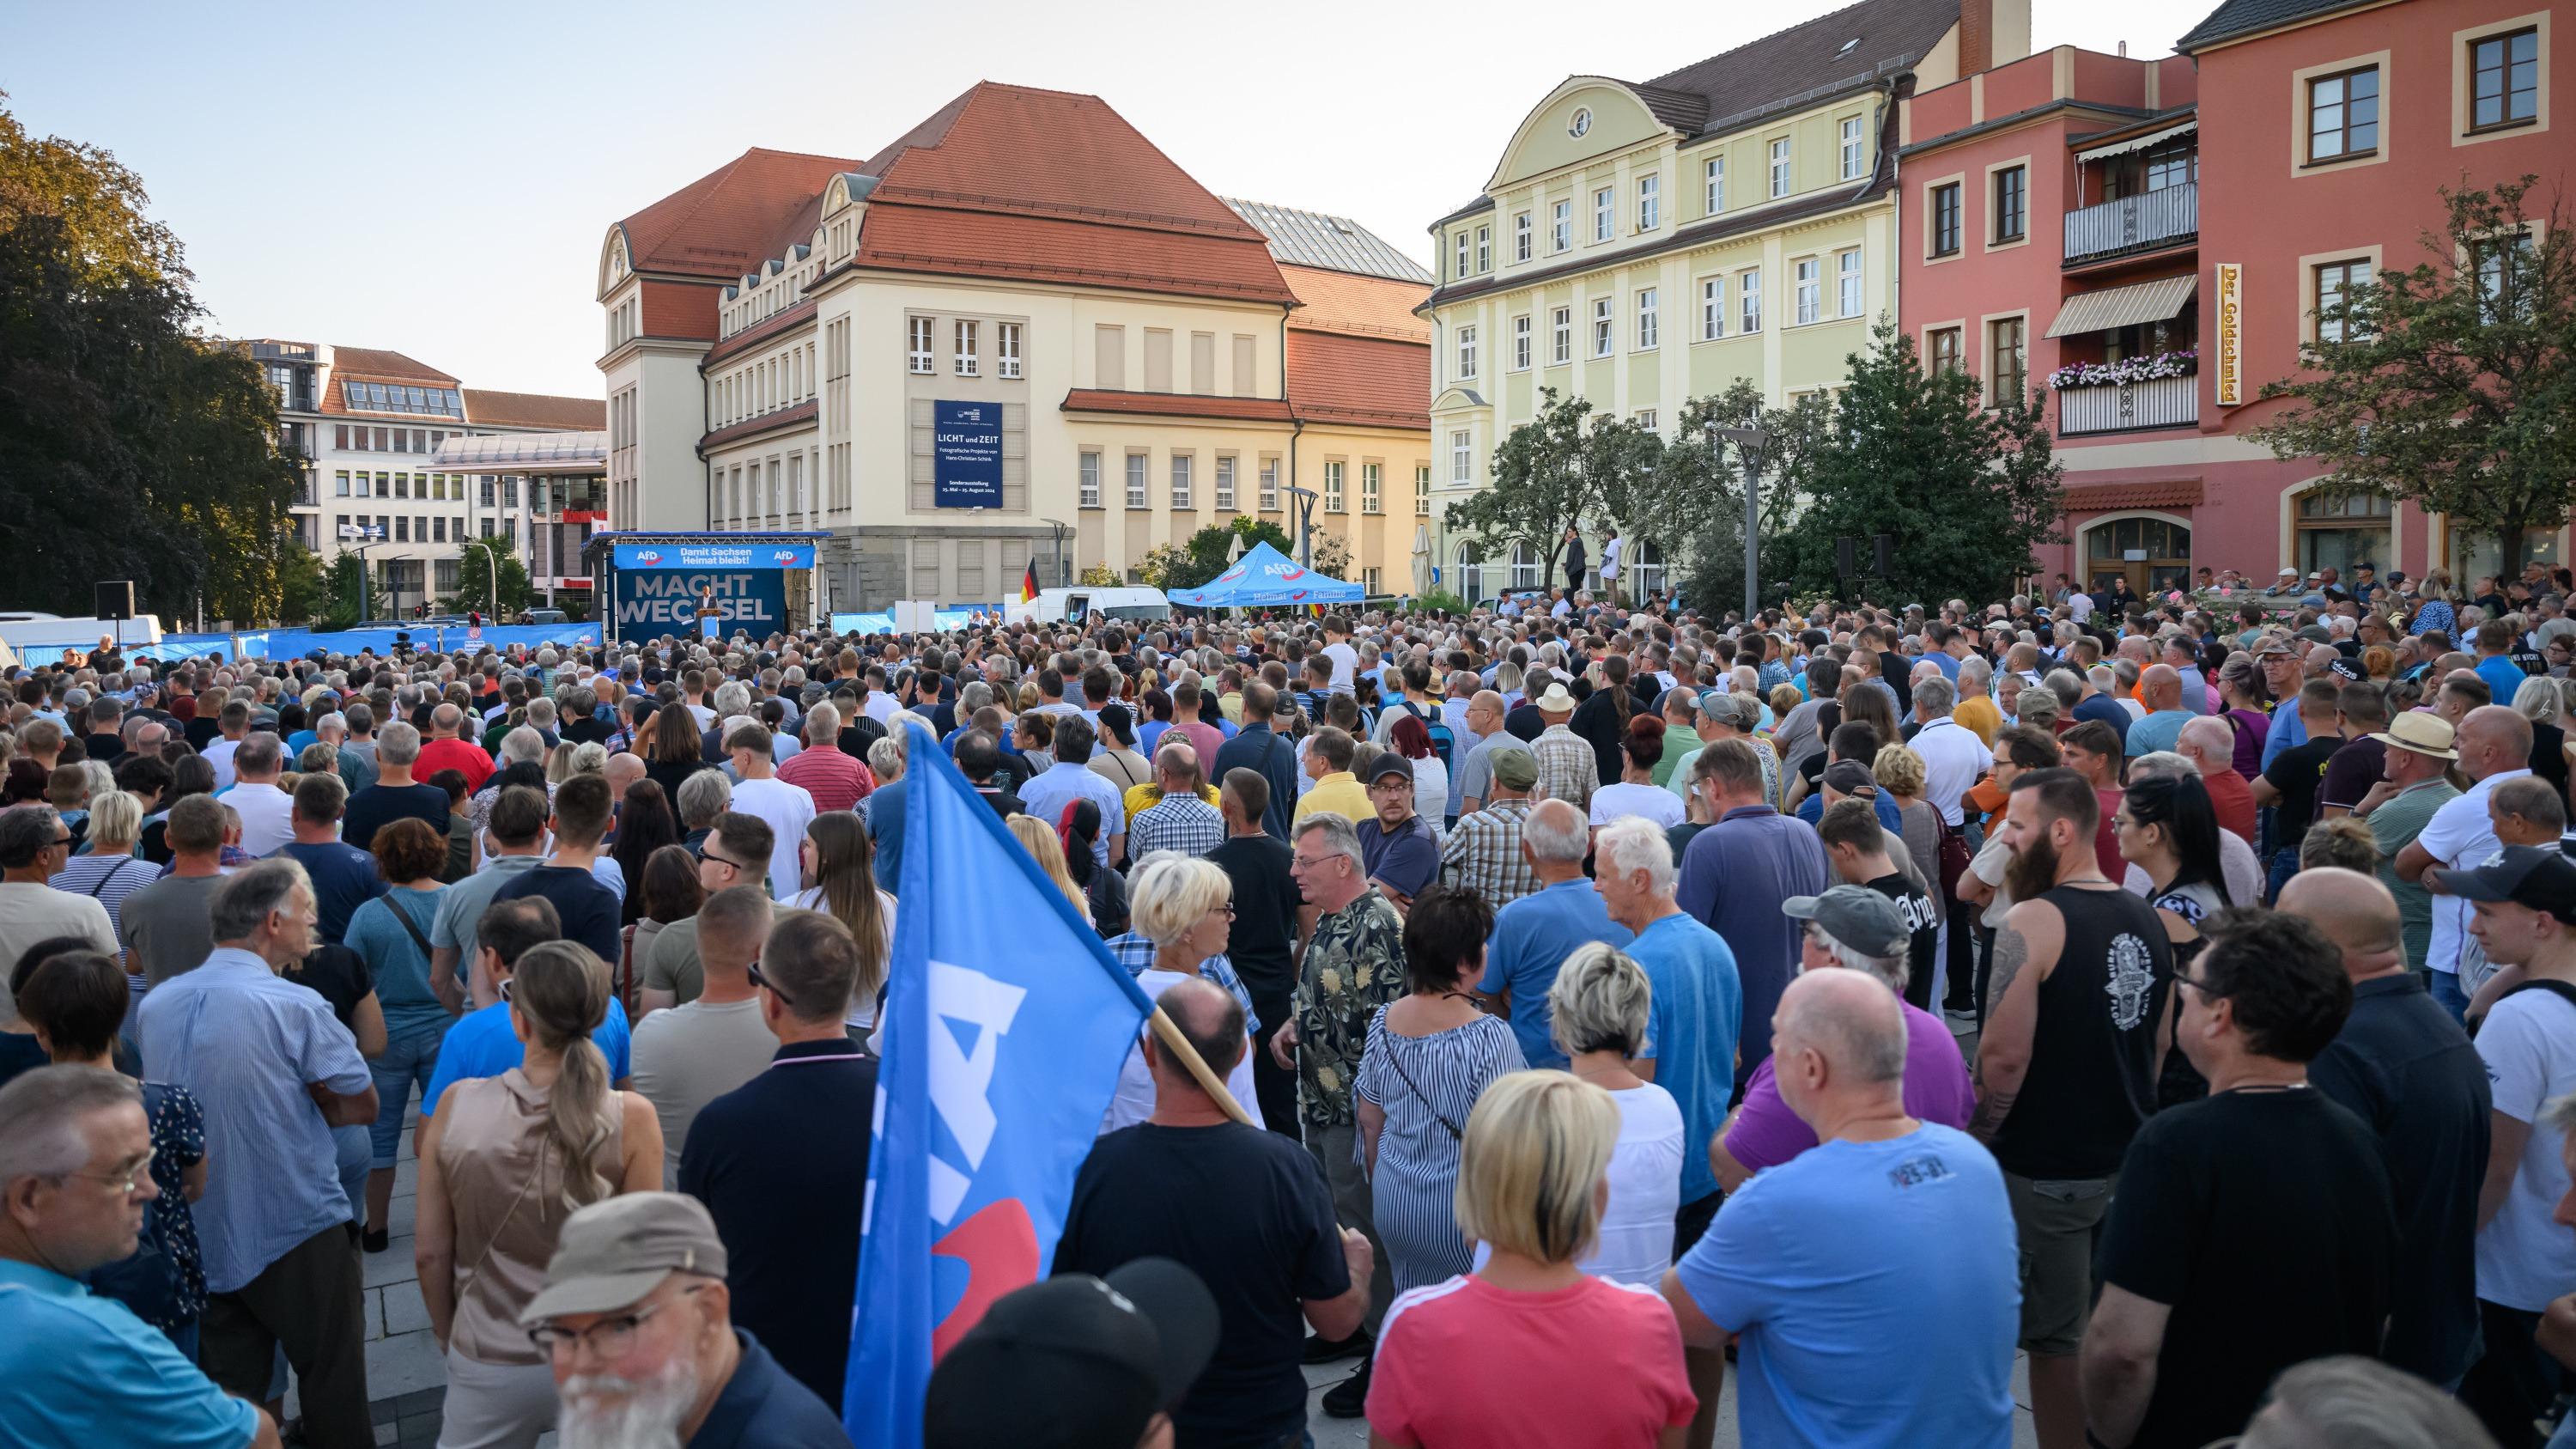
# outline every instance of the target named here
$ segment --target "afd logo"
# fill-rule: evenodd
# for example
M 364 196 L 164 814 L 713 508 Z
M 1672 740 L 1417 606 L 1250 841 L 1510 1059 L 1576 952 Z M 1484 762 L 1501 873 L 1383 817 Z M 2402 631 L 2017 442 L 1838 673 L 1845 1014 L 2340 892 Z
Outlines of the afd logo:
M 933 959 L 930 964 L 930 1056 L 928 1075 L 932 1105 L 966 1165 L 962 1173 L 935 1149 L 930 1161 L 929 1209 L 934 1221 L 949 1228 L 932 1246 L 933 1256 L 963 1267 L 962 1283 L 955 1272 L 934 1270 L 941 1282 L 941 1311 L 933 1336 L 933 1355 L 943 1355 L 998 1297 L 1036 1280 L 1040 1260 L 1035 1229 L 1025 1204 L 1017 1197 L 996 1199 L 955 1223 L 1000 1125 L 989 1096 L 1002 1038 L 1010 1030 L 1027 990 L 965 967 Z M 961 1045 L 961 1029 L 974 1044 Z
M 1308 570 L 1300 566 L 1292 565 L 1278 573 L 1278 577 L 1284 581 L 1292 581 L 1305 577 Z
M 1293 590 L 1290 595 L 1291 603 L 1306 600 L 1311 590 Z
M 662 561 L 662 555 L 657 551 L 648 549 L 635 555 L 638 566 L 653 566 Z
M 782 549 L 773 552 L 772 557 L 773 561 L 781 566 L 792 566 L 797 560 L 798 556 L 795 551 Z

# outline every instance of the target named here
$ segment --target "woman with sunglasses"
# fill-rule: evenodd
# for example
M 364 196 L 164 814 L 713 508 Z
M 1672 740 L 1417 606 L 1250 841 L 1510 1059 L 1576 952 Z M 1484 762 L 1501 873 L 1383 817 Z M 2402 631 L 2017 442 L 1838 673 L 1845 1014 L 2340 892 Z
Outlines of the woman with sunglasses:
M 1153 998 L 1188 977 L 1206 977 L 1227 988 L 1246 1006 L 1248 1037 L 1257 1035 L 1247 994 L 1224 959 L 1234 919 L 1231 878 L 1215 863 L 1158 851 L 1140 863 L 1130 884 L 1134 928 L 1154 945 L 1152 962 L 1135 980 Z M 1141 1049 L 1141 1039 L 1128 1056 L 1100 1131 L 1105 1133 L 1143 1122 L 1153 1114 L 1155 1089 Z M 1248 1044 L 1224 1084 L 1256 1126 L 1261 1125 L 1251 1066 L 1252 1051 Z
M 440 1443 L 450 1449 L 526 1449 L 555 1424 L 557 1400 L 550 1361 L 518 1325 L 519 1314 L 542 1284 L 564 1220 L 576 1209 L 614 1195 L 661 1188 L 664 1144 L 656 1113 L 641 1094 L 612 1090 L 607 1059 L 590 1035 L 607 1010 L 611 984 L 607 966 L 578 942 L 540 943 L 521 956 L 508 988 L 511 1025 L 524 1046 L 523 1062 L 498 1076 L 457 1082 L 419 1128 L 415 1262 L 431 1328 L 445 1355 L 447 1389 Z

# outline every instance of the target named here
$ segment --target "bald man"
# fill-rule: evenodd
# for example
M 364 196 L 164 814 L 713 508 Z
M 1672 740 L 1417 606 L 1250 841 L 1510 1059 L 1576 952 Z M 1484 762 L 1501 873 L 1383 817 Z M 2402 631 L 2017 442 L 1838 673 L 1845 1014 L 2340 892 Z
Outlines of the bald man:
M 2181 706 L 2182 679 L 2170 665 L 2158 663 L 2147 666 L 2141 673 L 2140 699 L 2148 714 L 2132 724 L 2125 736 L 2124 751 L 2130 760 L 2159 750 L 2175 750 L 2181 729 L 2196 716 Z
M 2478 1322 L 2474 1255 L 2478 1194 L 2489 1158 L 2491 1091 L 2483 1063 L 2466 1033 L 2432 998 L 2405 960 L 2398 902 L 2377 878 L 2338 868 L 2319 868 L 2293 875 L 2279 895 L 2279 910 L 2306 918 L 2336 946 L 2353 987 L 2353 1010 L 2335 1040 L 2309 1065 L 2310 1084 L 2352 1110 L 2377 1134 L 2395 1193 L 2403 1258 L 2412 1267 L 2393 1284 L 2386 1361 L 2439 1385 L 2454 1386 L 2471 1362 Z
M 1477 742 L 1463 755 L 1463 763 L 1453 777 L 1453 793 L 1459 797 L 1463 814 L 1477 812 L 1493 798 L 1492 765 L 1495 753 L 1516 750 L 1526 753 L 1529 745 L 1503 727 L 1507 712 L 1504 696 L 1493 690 L 1479 690 L 1469 700 L 1464 721 Z
M 2220 827 L 2252 845 L 2255 841 L 2257 810 L 2250 783 L 2234 769 L 2234 727 L 2225 716 L 2202 715 L 2186 723 L 2178 733 L 2176 751 L 2193 764 L 2205 786 Z
M 2399 853 L 2394 868 L 2400 880 L 2420 883 L 2428 867 L 2474 868 L 2485 864 L 2499 851 L 2487 800 L 2496 783 L 2530 775 L 2531 723 L 2510 707 L 2489 705 L 2470 710 L 2461 721 L 2453 743 L 2460 771 L 2473 782 L 2468 789 L 2439 808 L 2412 842 Z M 2485 959 L 2467 929 L 2472 912 L 2468 903 L 2454 896 L 2437 895 L 2432 898 L 2433 929 L 2427 953 L 2433 997 L 2458 1020 L 2464 1017 L 2469 997 L 2486 973 Z
M 1896 995 L 1868 971 L 1817 969 L 1789 983 L 1771 1019 L 1775 1076 L 1782 1100 L 1827 1145 L 1762 1172 L 1736 1191 L 1708 1231 L 1664 1277 L 1662 1289 L 1688 1345 L 1713 1349 L 1740 1333 L 1743 1372 L 1765 1391 L 1737 1397 L 1743 1443 L 1834 1442 L 2002 1443 L 2011 1436 L 2010 1377 L 2018 1319 L 2018 1250 L 2001 1172 L 1986 1149 L 1962 1132 L 1906 1115 L 1902 1086 L 1909 1038 Z M 1857 1351 L 1893 1381 L 1874 1394 L 1849 1393 L 1849 1355 Z M 1943 1242 L 1941 1262 L 1929 1271 L 1915 1243 Z M 1885 1230 L 1892 1220 L 1909 1225 L 1904 1235 Z

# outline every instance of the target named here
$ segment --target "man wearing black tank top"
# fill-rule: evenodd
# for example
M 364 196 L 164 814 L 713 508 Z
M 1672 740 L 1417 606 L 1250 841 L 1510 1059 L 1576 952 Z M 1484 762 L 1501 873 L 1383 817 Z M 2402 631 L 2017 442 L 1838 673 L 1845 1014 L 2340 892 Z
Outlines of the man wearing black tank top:
M 2005 886 L 2016 903 L 1995 935 L 1990 1003 L 1976 1064 L 1979 1104 L 1969 1131 L 1989 1144 L 2004 1174 L 2016 1221 L 2022 1268 L 2021 1346 L 2028 1352 L 2035 1428 L 2041 1449 L 2078 1449 L 2085 1425 L 2076 1359 L 2093 1296 L 2093 1261 L 2124 1153 L 2154 1105 L 2158 1041 L 2170 1005 L 2172 965 L 2167 939 L 2153 909 L 2103 876 L 2092 849 L 2100 807 L 2090 783 L 2071 769 L 2029 770 L 2013 781 L 2000 837 L 2012 853 Z

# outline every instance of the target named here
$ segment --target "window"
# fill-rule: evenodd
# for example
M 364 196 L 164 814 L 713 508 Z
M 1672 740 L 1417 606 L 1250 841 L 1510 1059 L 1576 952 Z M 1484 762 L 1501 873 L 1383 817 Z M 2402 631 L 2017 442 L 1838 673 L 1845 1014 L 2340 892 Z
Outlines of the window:
M 1794 323 L 1802 325 L 1821 320 L 1821 260 L 1811 257 L 1798 260 L 1794 265 Z
M 1657 229 L 1660 219 L 1660 174 L 1649 174 L 1637 179 L 1637 229 L 1642 232 Z
M 1428 517 L 1430 512 L 1429 494 L 1431 470 L 1430 465 L 1416 465 L 1414 476 L 1414 512 L 1417 517 Z
M 2379 75 L 2376 65 L 2310 80 L 2308 94 L 2309 162 L 2316 163 L 2375 153 L 2377 146 Z
M 1364 596 L 1377 596 L 1383 593 L 1381 585 L 1381 571 L 1374 566 L 1362 569 Z
M 1791 188 L 1791 140 L 1784 137 L 1769 142 L 1769 173 L 1770 197 L 1776 199 L 1789 196 Z
M 1533 258 L 1533 231 L 1532 218 L 1528 212 L 1516 214 L 1513 224 L 1514 261 L 1526 263 Z
M 1470 266 L 1472 241 L 1470 233 L 1462 228 L 1454 237 L 1453 278 L 1463 278 L 1470 275 Z
M 1956 327 L 1936 329 L 1928 335 L 1928 349 L 1930 370 L 1937 377 L 1961 372 L 1963 365 L 1961 329 Z
M 1561 366 L 1571 361 L 1571 308 L 1559 307 L 1552 311 L 1552 362 Z
M 1714 340 L 1724 336 L 1725 284 L 1723 277 L 1712 277 L 1701 280 L 1701 340 Z
M 1994 320 L 1988 324 L 1992 400 L 1999 403 L 2004 399 L 2025 397 L 2027 389 L 2026 364 L 2026 321 L 2023 317 Z
M 1858 180 L 1862 176 L 1864 162 L 1863 119 L 1857 115 L 1841 119 L 1839 141 L 1840 179 L 1847 181 Z
M 1086 508 L 1097 508 L 1101 506 L 1101 455 L 1096 451 L 1085 451 L 1079 454 L 1079 506 Z
M 1758 332 L 1762 325 L 1762 280 L 1760 269 L 1749 269 L 1738 274 L 1738 287 L 1740 331 L 1744 333 Z
M 1364 514 L 1376 515 L 1382 512 L 1382 484 L 1383 464 L 1375 462 L 1364 462 L 1362 466 L 1361 489 L 1361 507 Z
M 1954 182 L 1933 187 L 1930 194 L 1931 212 L 1929 227 L 1932 255 L 1938 257 L 1955 256 L 1961 251 L 1961 186 Z
M 1562 199 L 1553 203 L 1552 214 L 1552 250 L 1559 253 L 1569 250 L 1572 244 L 1571 201 Z
M 1511 366 L 1513 370 L 1527 370 L 1532 364 L 1532 319 L 1526 314 L 1513 318 L 1512 361 Z
M 1473 326 L 1463 326 L 1458 329 L 1457 340 L 1457 377 L 1461 380 L 1472 380 L 1476 377 L 1477 351 L 1477 329 Z
M 1142 509 L 1148 506 L 1147 485 L 1148 455 L 1141 453 L 1128 453 L 1125 459 L 1125 488 L 1126 506 L 1131 509 Z
M 1720 213 L 1725 207 L 1725 158 L 1721 155 L 1708 158 L 1704 167 L 1705 193 L 1705 209 L 1710 214 Z
M 2299 495 L 2294 517 L 2294 563 L 2304 573 L 2334 567 L 2347 574 L 2358 562 L 2387 559 L 2391 554 L 2392 507 L 2389 498 L 2358 495 L 2332 500 L 2311 493 Z
M 2146 158 L 2146 189 L 2151 192 L 2196 181 L 2197 171 L 2197 152 L 2195 139 L 2186 139 L 2160 145 L 2148 151 Z
M 2367 336 L 2366 330 L 2339 316 L 2329 316 L 2330 312 L 2346 302 L 2350 288 L 2357 284 L 2366 285 L 2372 280 L 2372 263 L 2366 259 L 2348 259 L 2317 266 L 2314 270 L 2316 338 L 2320 344 L 2331 344 Z
M 1279 461 L 1274 457 L 1265 457 L 1260 462 L 1258 472 L 1258 506 L 1261 511 L 1274 512 L 1279 510 Z
M 1840 316 L 1848 318 L 1861 316 L 1864 308 L 1862 280 L 1862 253 L 1858 248 L 1838 253 L 1837 259 L 1838 303 Z
M 398 515 L 393 518 L 394 528 L 394 541 L 401 542 L 410 542 L 409 515 Z
M 1640 409 L 1634 415 L 1634 421 L 1637 426 L 1650 432 L 1659 430 L 1659 412 L 1655 409 Z
M 1345 511 L 1345 464 L 1338 460 L 1327 460 L 1324 465 L 1324 506 L 1327 512 L 1339 514 Z
M 1475 232 L 1475 253 L 1476 269 L 1479 274 L 1491 271 L 1491 225 L 1480 225 Z
M 997 376 L 1006 379 L 1019 379 L 1022 375 L 1021 336 L 1021 323 L 997 323 L 996 333 L 997 355 Z
M 351 496 L 350 475 L 347 471 L 340 471 L 335 473 L 335 496 L 344 497 Z
M 1612 188 L 1602 188 L 1595 191 L 1593 199 L 1594 208 L 1593 238 L 1595 242 L 1606 242 L 1613 239 L 1615 228 L 1615 194 Z
M 956 375 L 963 377 L 978 376 L 980 363 L 978 344 L 978 322 L 960 319 L 955 324 L 955 353 L 954 366 Z
M 2530 313 L 2533 258 L 2533 239 L 2527 231 L 2508 238 L 2494 238 L 2473 243 L 2471 253 L 2483 312 L 2489 320 L 2498 320 L 2509 315 L 2527 317 Z
M 1170 491 L 1171 507 L 1175 510 L 1188 510 L 1194 507 L 1193 485 L 1194 481 L 1194 454 L 1174 453 L 1170 461 Z
M 1593 325 L 1594 335 L 1593 356 L 1598 357 L 1607 357 L 1613 354 L 1615 346 L 1615 324 L 1612 300 L 1604 296 L 1594 302 Z
M 1517 589 L 1529 589 L 1539 587 L 1541 563 L 1537 550 L 1530 544 L 1524 542 L 1515 544 L 1510 564 L 1510 587 Z
M 1636 349 L 1651 350 L 1659 345 L 1659 288 L 1644 288 L 1636 293 Z
M 2536 120 L 2539 77 L 2537 29 L 2528 28 L 2510 33 L 2481 37 L 2469 43 L 2472 84 L 2471 130 L 2489 130 L 2524 125 Z
M 1457 546 L 1455 554 L 1455 590 L 1459 596 L 1473 604 L 1483 599 L 1483 572 L 1481 568 L 1481 552 L 1472 541 L 1461 541 Z
M 1464 487 L 1473 483 L 1472 433 L 1468 430 L 1455 430 L 1450 434 L 1451 486 Z
M 433 526 L 433 542 L 447 542 L 447 517 L 439 516 L 430 520 Z
M 917 375 L 932 373 L 933 369 L 932 342 L 932 320 L 924 317 L 908 318 L 908 371 Z
M 1218 456 L 1215 461 L 1214 490 L 1214 508 L 1230 512 L 1237 508 L 1236 480 L 1238 458 L 1231 454 Z
M 2027 234 L 2027 169 L 2022 166 L 2010 166 L 1993 174 L 1993 241 L 2000 243 L 2024 240 Z

